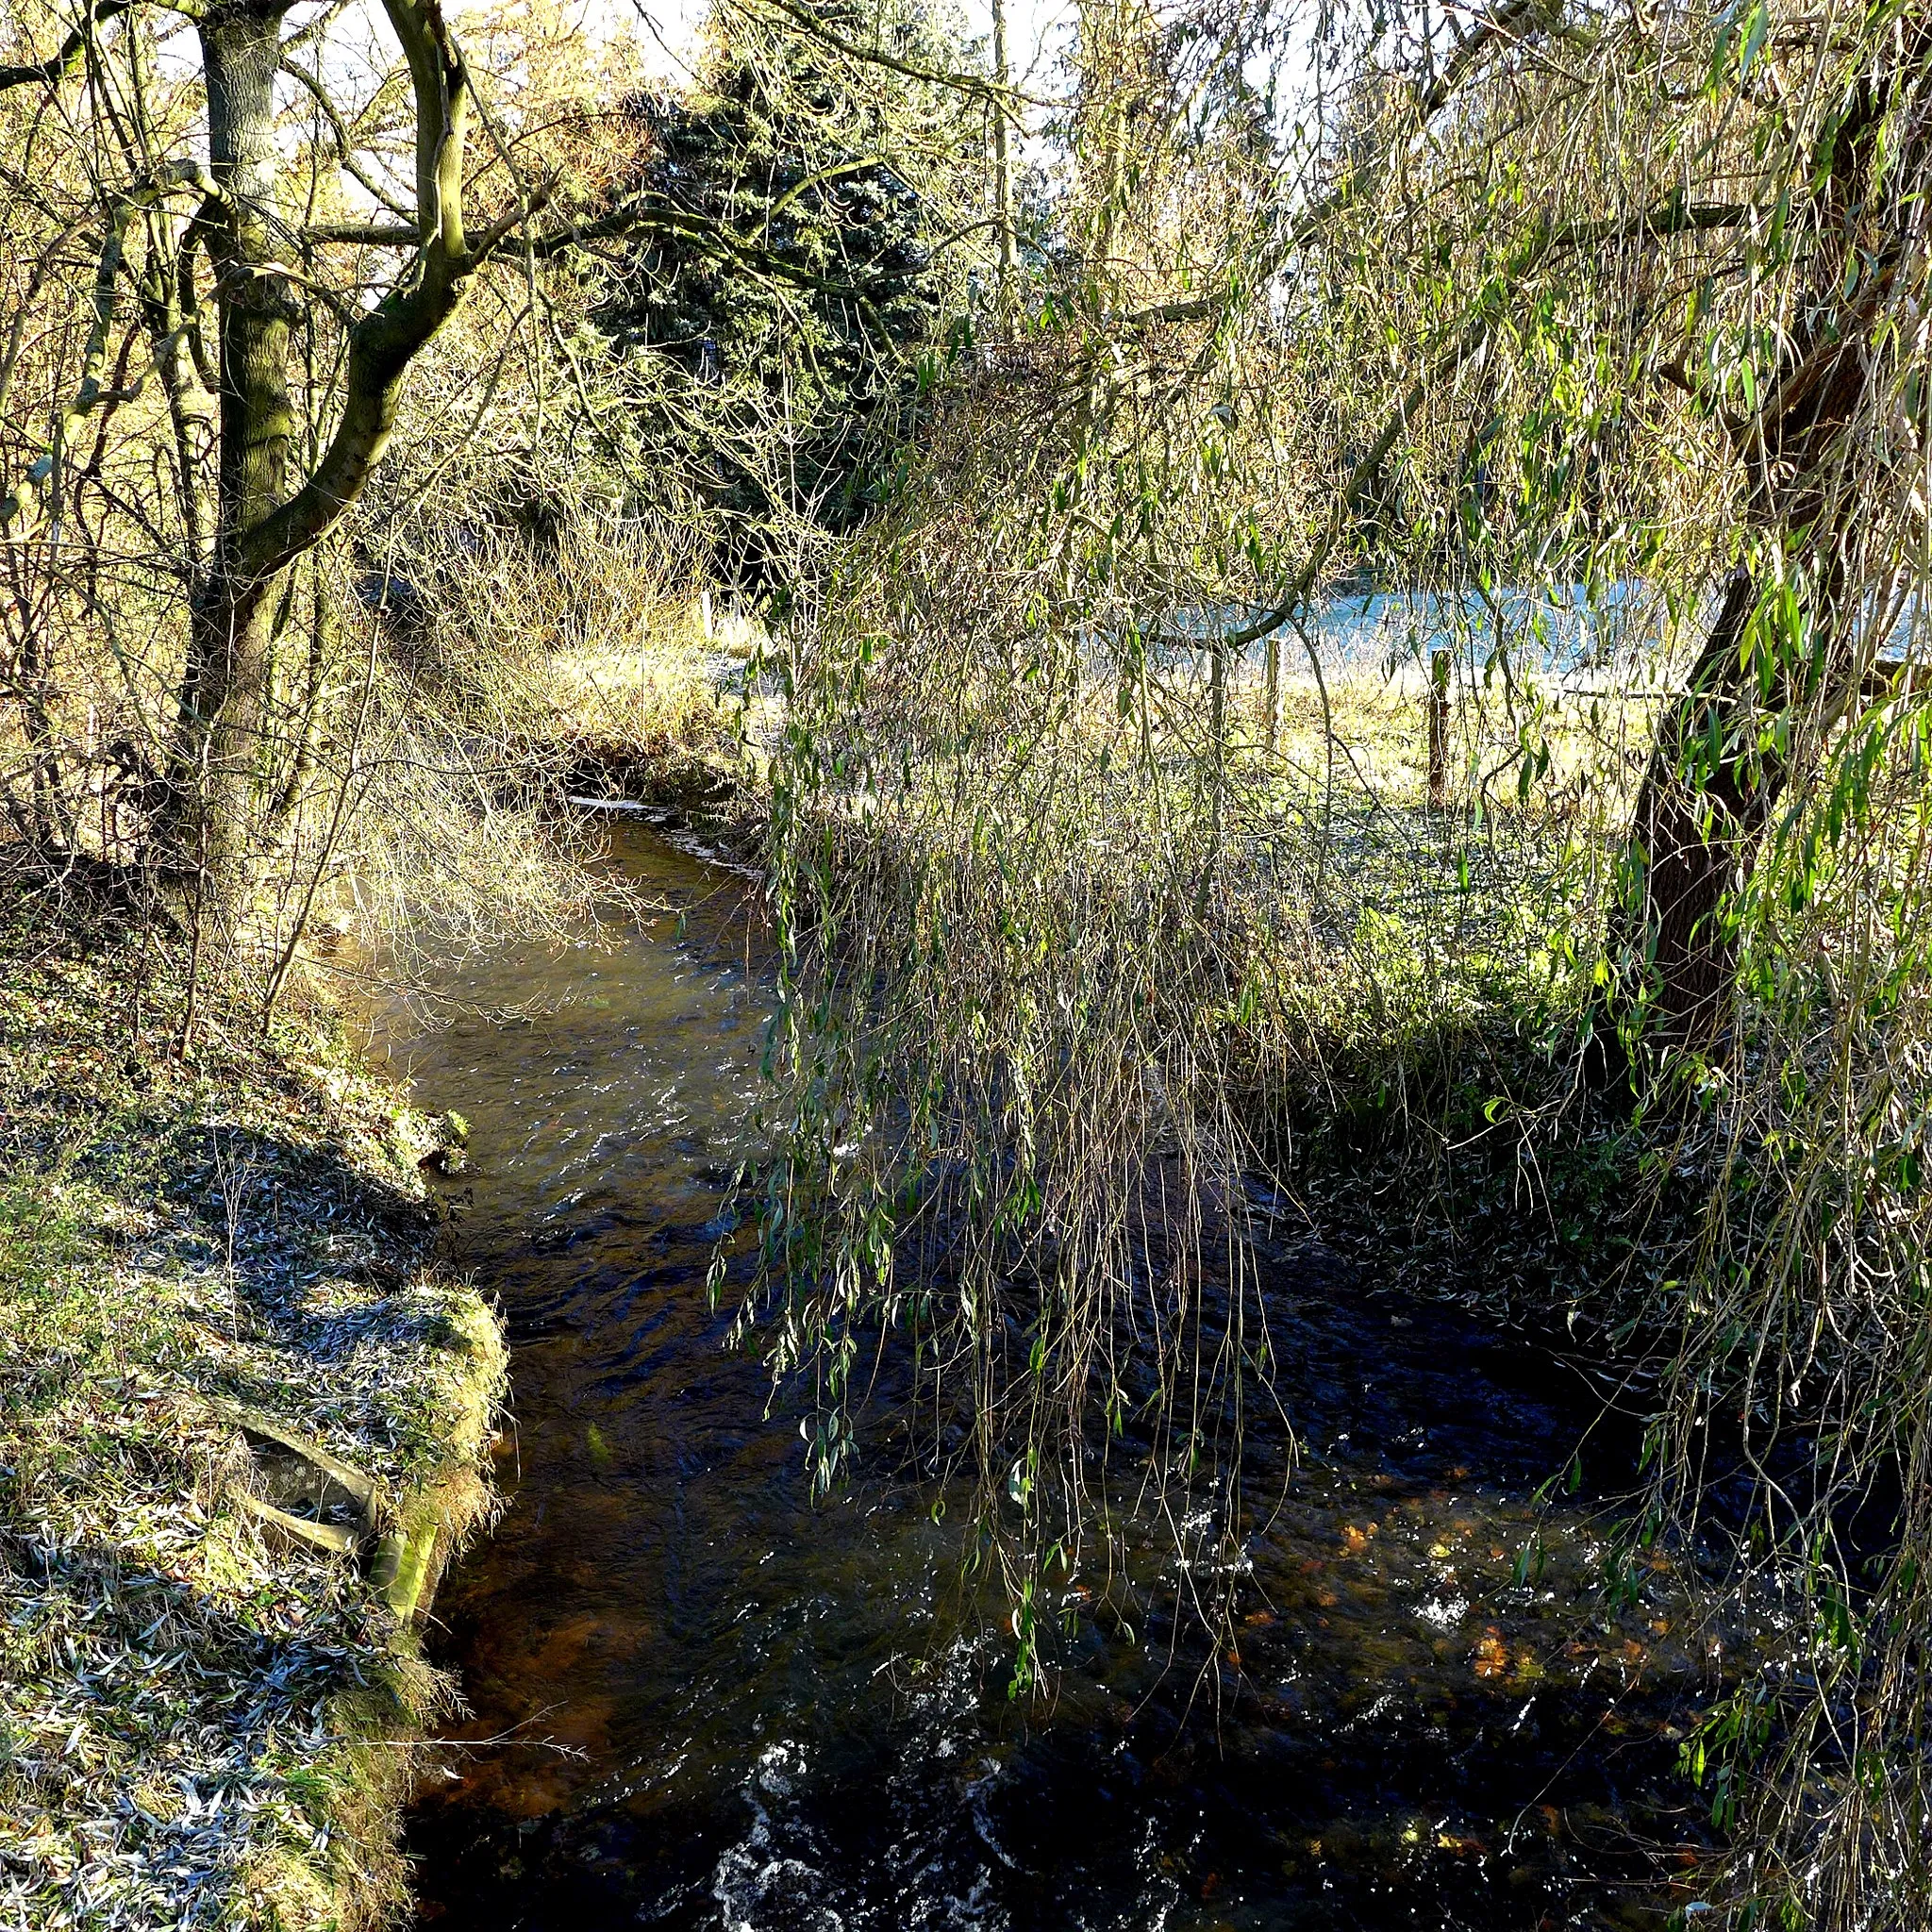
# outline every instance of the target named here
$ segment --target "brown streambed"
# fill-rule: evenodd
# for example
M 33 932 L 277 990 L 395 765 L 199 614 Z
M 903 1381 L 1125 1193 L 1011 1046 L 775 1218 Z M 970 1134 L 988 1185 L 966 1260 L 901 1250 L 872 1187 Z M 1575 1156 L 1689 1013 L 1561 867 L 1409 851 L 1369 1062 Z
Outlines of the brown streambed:
M 475 1134 L 452 1257 L 501 1302 L 511 1345 L 516 1424 L 500 1473 L 511 1503 L 499 1530 L 444 1583 L 431 1651 L 458 1670 L 471 1706 L 411 1825 L 424 1924 L 591 1931 L 624 1925 L 850 1932 L 864 1926 L 1522 1928 L 1660 1924 L 1704 1852 L 1696 1796 L 1674 1774 L 1681 1726 L 1742 1632 L 1687 1611 L 1679 1578 L 1660 1566 L 1641 1603 L 1608 1620 L 1592 1587 L 1602 1531 L 1579 1501 L 1538 1519 L 1531 1492 L 1567 1459 L 1591 1407 L 1548 1357 L 1450 1313 L 1389 1300 L 1317 1247 L 1273 1257 L 1287 1392 L 1307 1460 L 1252 1557 L 1237 1654 L 1172 1658 L 1171 1630 L 1082 1627 L 1048 1706 L 1009 1703 L 1010 1638 L 958 1589 L 959 1545 L 913 1487 L 876 1480 L 817 1510 L 807 1501 L 796 1425 L 756 1362 L 726 1355 L 702 1287 L 743 1114 L 756 1091 L 763 994 L 739 916 L 742 883 L 645 827 L 620 827 L 618 858 L 666 911 L 558 952 L 515 952 L 472 966 L 451 989 L 477 1011 L 436 1032 L 392 1024 L 389 1044 L 429 1108 L 460 1108 Z M 1540 1526 L 1545 1560 L 1535 1582 L 1516 1580 L 1516 1557 Z

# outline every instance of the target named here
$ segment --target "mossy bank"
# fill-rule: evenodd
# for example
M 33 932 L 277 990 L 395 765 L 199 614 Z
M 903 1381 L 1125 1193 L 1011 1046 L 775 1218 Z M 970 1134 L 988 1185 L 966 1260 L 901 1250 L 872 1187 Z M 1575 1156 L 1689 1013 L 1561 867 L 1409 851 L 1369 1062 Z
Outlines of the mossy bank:
M 475 1294 L 431 1265 L 432 1217 L 419 1167 L 448 1136 L 360 1070 L 317 1017 L 262 1025 L 199 994 L 191 1029 L 181 955 L 154 925 L 84 915 L 54 893 L 0 887 L 0 1927 L 358 1927 L 381 1923 L 408 1896 L 395 1834 L 423 1724 L 450 1692 L 418 1657 L 412 1636 L 447 1555 L 491 1510 L 483 1462 L 505 1373 L 498 1327 Z

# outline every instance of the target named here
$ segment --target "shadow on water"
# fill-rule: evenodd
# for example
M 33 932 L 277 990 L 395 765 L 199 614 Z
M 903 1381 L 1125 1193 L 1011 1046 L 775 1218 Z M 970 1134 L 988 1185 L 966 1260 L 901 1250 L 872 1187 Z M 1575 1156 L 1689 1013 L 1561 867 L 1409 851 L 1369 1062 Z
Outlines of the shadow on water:
M 1515 1561 L 1537 1529 L 1531 1491 L 1567 1459 L 1591 1405 L 1556 1365 L 1449 1313 L 1381 1299 L 1318 1248 L 1274 1257 L 1291 1402 L 1308 1458 L 1254 1557 L 1236 1653 L 1172 1665 L 1162 1632 L 1084 1629 L 1046 1707 L 1008 1703 L 1009 1637 L 961 1605 L 958 1539 L 909 1487 L 876 1483 L 814 1510 L 806 1496 L 797 1427 L 756 1361 L 725 1354 L 703 1280 L 758 1060 L 763 996 L 732 876 L 636 827 L 618 841 L 625 869 L 666 910 L 557 952 L 514 952 L 463 970 L 450 989 L 472 1011 L 438 1031 L 391 1021 L 388 1045 L 428 1108 L 462 1110 L 474 1132 L 451 1255 L 500 1300 L 512 1348 L 515 1422 L 498 1472 L 511 1502 L 499 1530 L 445 1581 L 431 1651 L 459 1672 L 469 1705 L 410 1824 L 425 1925 L 590 1932 L 622 1925 L 824 1932 L 906 1926 L 1522 1928 L 1658 1924 L 1702 1851 L 1693 1796 L 1672 1774 L 1688 1708 L 1737 1635 L 1682 1611 L 1678 1578 L 1660 1566 L 1645 1602 L 1610 1620 L 1591 1590 L 1601 1532 L 1581 1510 L 1544 1518 L 1541 1574 L 1518 1583 Z

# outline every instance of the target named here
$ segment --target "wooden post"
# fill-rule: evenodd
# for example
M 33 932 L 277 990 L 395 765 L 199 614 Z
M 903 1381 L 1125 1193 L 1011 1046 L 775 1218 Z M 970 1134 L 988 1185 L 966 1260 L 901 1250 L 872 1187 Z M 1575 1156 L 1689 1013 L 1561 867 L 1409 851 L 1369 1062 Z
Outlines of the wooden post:
M 1447 758 L 1451 671 L 1451 657 L 1448 649 L 1439 648 L 1431 653 L 1428 702 L 1428 760 L 1427 805 L 1432 812 L 1448 809 Z

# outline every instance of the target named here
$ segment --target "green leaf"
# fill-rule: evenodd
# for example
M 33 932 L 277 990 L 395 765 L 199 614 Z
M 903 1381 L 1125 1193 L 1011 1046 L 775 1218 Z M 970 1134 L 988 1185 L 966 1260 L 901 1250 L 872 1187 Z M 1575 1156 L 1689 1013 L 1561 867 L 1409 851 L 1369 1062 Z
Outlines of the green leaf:
M 1739 76 L 1740 80 L 1748 74 L 1768 35 L 1771 24 L 1767 0 L 1757 0 L 1747 21 L 1744 43 L 1739 58 Z

